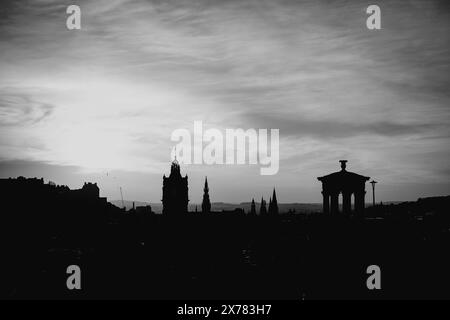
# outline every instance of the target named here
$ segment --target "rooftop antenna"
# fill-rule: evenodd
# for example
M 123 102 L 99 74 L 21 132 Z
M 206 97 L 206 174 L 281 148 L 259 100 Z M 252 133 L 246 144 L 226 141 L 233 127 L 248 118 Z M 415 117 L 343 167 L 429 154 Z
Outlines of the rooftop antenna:
M 370 183 L 372 184 L 373 196 L 373 205 L 375 208 L 375 184 L 378 182 L 374 180 L 373 179 Z

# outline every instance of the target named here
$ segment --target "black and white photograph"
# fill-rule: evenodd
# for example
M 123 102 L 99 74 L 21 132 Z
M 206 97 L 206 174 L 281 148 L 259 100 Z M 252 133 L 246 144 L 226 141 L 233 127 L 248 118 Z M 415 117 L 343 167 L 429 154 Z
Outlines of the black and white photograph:
M 145 300 L 161 307 L 167 318 L 275 319 L 282 302 L 294 309 L 311 300 L 450 300 L 450 2 L 442 0 L 72 0 L 4 0 L 0 4 L 0 300 Z

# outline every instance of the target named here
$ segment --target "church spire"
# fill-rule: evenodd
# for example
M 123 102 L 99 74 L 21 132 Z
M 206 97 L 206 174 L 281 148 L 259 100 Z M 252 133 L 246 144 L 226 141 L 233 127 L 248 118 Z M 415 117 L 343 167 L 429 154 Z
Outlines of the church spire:
M 259 216 L 265 216 L 267 213 L 266 207 L 266 203 L 264 199 L 262 197 L 261 201 L 261 205 L 259 214 L 261 215 Z
M 209 189 L 208 184 L 207 177 L 205 177 L 205 182 L 203 192 L 204 190 L 202 205 L 202 213 L 210 213 L 211 209 L 211 205 L 209 195 Z
M 274 215 L 278 215 L 279 212 L 278 207 L 276 194 L 275 187 L 273 190 L 273 194 L 271 198 L 271 202 L 269 206 L 269 214 Z

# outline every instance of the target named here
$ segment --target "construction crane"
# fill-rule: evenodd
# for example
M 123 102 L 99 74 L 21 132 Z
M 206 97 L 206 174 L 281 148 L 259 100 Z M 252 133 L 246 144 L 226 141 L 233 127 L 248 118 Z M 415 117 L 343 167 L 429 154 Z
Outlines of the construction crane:
M 120 187 L 121 198 L 122 204 L 122 208 L 125 209 L 125 207 L 123 197 L 122 187 Z

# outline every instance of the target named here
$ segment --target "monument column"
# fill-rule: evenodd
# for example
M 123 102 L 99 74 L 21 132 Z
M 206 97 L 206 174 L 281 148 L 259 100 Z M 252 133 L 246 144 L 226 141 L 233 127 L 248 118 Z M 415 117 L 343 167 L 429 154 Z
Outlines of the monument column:
M 357 214 L 362 215 L 364 211 L 365 203 L 365 199 L 364 201 L 365 195 L 365 191 L 363 190 L 356 193 L 355 194 L 355 210 Z
M 343 195 L 343 213 L 347 215 L 350 215 L 351 213 L 351 193 L 349 192 L 344 192 Z
M 335 193 L 331 194 L 331 214 L 338 214 L 339 212 L 339 193 Z
M 329 197 L 330 197 L 328 193 L 324 191 L 322 191 L 323 197 L 323 213 L 325 214 L 329 214 L 329 201 L 330 201 Z

